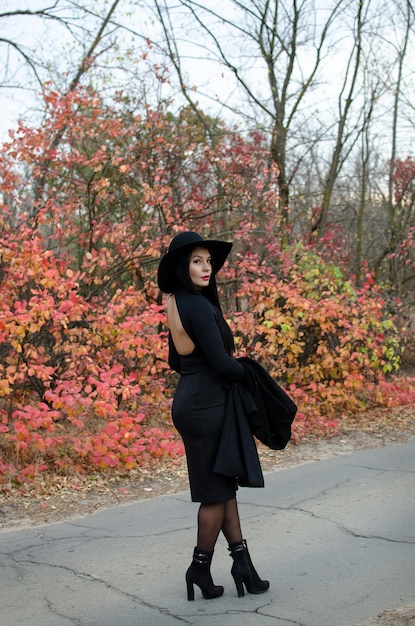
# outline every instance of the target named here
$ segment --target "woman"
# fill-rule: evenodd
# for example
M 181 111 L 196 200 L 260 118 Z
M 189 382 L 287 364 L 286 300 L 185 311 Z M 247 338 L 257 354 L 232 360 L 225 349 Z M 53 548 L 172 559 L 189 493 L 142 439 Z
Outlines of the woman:
M 158 283 L 162 292 L 170 294 L 167 303 L 167 321 L 169 329 L 169 365 L 181 375 L 175 395 L 172 410 L 172 419 L 183 440 L 186 453 L 192 501 L 199 502 L 197 541 L 192 562 L 186 573 L 188 600 L 194 600 L 194 584 L 198 585 L 205 599 L 217 598 L 223 594 L 223 587 L 213 584 L 210 568 L 215 546 L 220 530 L 227 540 L 233 561 L 231 572 L 234 579 L 239 597 L 244 595 L 244 585 L 249 593 L 264 593 L 269 587 L 269 582 L 260 579 L 251 561 L 246 542 L 242 536 L 236 497 L 237 478 L 213 472 L 224 420 L 227 391 L 230 383 L 244 383 L 245 369 L 232 355 L 234 349 L 233 336 L 221 313 L 216 284 L 215 275 L 221 269 L 232 247 L 231 243 L 213 240 L 204 240 L 195 232 L 182 232 L 172 240 L 168 252 L 161 260 L 158 272 Z

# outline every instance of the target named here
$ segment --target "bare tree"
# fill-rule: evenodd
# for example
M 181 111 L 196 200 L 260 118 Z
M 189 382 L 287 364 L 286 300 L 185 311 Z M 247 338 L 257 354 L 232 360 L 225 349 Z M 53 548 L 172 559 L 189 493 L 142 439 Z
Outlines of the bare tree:
M 367 206 L 369 199 L 369 184 L 370 176 L 371 150 L 371 124 L 376 98 L 376 86 L 372 91 L 371 97 L 367 98 L 367 111 L 364 116 L 365 120 L 361 135 L 360 163 L 361 167 L 360 172 L 360 192 L 356 208 L 356 245 L 354 257 L 354 263 L 356 279 L 357 284 L 360 285 L 362 281 L 362 273 L 363 261 L 365 260 L 363 252 L 364 248 L 364 244 L 367 239 L 364 228 L 367 211 Z
M 37 82 L 38 87 L 42 88 L 43 84 L 43 80 L 39 73 L 42 63 L 35 58 L 32 51 L 19 40 L 19 35 L 11 32 L 8 36 L 8 28 L 13 18 L 17 18 L 22 22 L 27 19 L 28 29 L 32 20 L 37 19 L 47 21 L 52 21 L 64 26 L 68 23 L 56 13 L 62 0 L 56 0 L 45 7 L 36 10 L 24 9 L 12 9 L 0 12 L 1 35 L 0 36 L 0 48 L 4 61 L 2 69 L 3 74 L 0 80 L 0 85 L 1 89 L 14 88 L 18 86 L 14 81 L 14 77 L 16 70 L 12 65 L 12 61 L 13 53 L 25 64 Z
M 70 91 L 110 48 L 115 47 L 117 27 L 113 22 L 115 9 L 122 4 L 122 0 L 113 1 L 108 5 L 98 2 L 92 7 L 82 0 L 45 0 L 42 8 L 18 9 L 18 3 L 12 1 L 7 4 L 8 10 L 0 11 L 0 53 L 4 61 L 0 69 L 0 92 L 3 97 L 12 101 L 29 101 L 32 107 L 38 103 L 37 94 L 44 93 L 45 86 L 53 84 L 57 91 Z M 34 95 L 33 99 L 27 96 L 30 92 Z
M 362 129 L 362 125 L 353 127 L 348 132 L 347 124 L 354 96 L 360 84 L 358 80 L 362 55 L 362 30 L 364 22 L 363 11 L 363 1 L 358 4 L 352 50 L 349 57 L 342 87 L 338 97 L 338 117 L 336 138 L 329 163 L 329 167 L 323 190 L 322 201 L 320 213 L 313 228 L 322 236 L 326 229 L 331 199 L 336 181 L 343 164 L 355 144 Z M 352 135 L 352 142 L 348 142 Z
M 289 192 L 294 170 L 288 171 L 287 142 L 308 91 L 314 88 L 318 70 L 329 49 L 328 36 L 331 27 L 345 2 L 338 0 L 327 13 L 323 25 L 319 26 L 313 2 L 273 0 L 258 0 L 248 3 L 237 0 L 230 0 L 222 12 L 208 8 L 206 4 L 191 0 L 180 0 L 179 5 L 188 19 L 192 17 L 193 25 L 201 34 L 204 49 L 209 49 L 208 56 L 212 57 L 231 73 L 248 101 L 256 110 L 257 122 L 261 118 L 261 123 L 270 133 L 270 155 L 279 168 L 279 184 L 282 213 L 288 222 Z M 178 36 L 174 30 L 172 14 L 174 10 L 166 0 L 154 0 L 158 16 L 163 26 L 169 56 L 179 76 L 182 91 L 188 101 L 194 101 L 197 96 L 186 83 L 181 63 L 181 56 L 177 44 Z M 269 92 L 263 95 L 258 86 L 260 73 L 268 82 Z M 226 41 L 239 41 L 239 58 L 234 58 L 232 49 L 227 45 Z M 255 63 L 247 62 L 244 50 L 247 45 L 247 50 L 254 51 Z M 227 36 L 220 37 L 214 23 L 226 26 Z M 308 49 L 307 58 L 302 54 L 305 44 Z M 231 8 L 239 18 L 231 17 Z
M 390 66 L 388 81 L 393 103 L 391 109 L 391 115 L 392 119 L 390 141 L 390 151 L 387 181 L 387 191 L 384 195 L 384 204 L 387 210 L 383 241 L 384 243 L 378 254 L 374 267 L 376 275 L 383 274 L 384 279 L 391 285 L 396 282 L 399 272 L 399 256 L 394 255 L 407 234 L 409 228 L 414 225 L 413 204 L 405 205 L 395 196 L 395 171 L 398 154 L 398 147 L 399 111 L 405 90 L 404 73 L 407 56 L 415 19 L 414 9 L 411 0 L 406 0 L 403 6 L 398 7 L 399 15 L 403 19 L 404 28 L 403 38 L 396 37 L 394 41 L 389 40 L 387 45 L 395 47 L 395 72 L 392 71 L 394 65 Z
M 333 202 L 340 175 L 350 176 L 357 152 L 366 144 L 362 165 L 366 168 L 364 176 L 370 176 L 368 156 L 378 150 L 385 159 L 385 143 L 371 144 L 370 126 L 384 123 L 379 120 L 390 111 L 380 104 L 389 78 L 378 75 L 378 58 L 384 57 L 386 73 L 391 65 L 388 37 L 389 17 L 400 20 L 396 27 L 405 31 L 401 46 L 400 68 L 401 76 L 395 84 L 394 126 L 388 182 L 389 207 L 393 198 L 392 170 L 396 152 L 396 137 L 401 118 L 397 108 L 402 96 L 401 81 L 411 34 L 412 0 L 407 0 L 397 14 L 395 0 L 376 1 L 368 0 L 352 3 L 339 0 L 328 3 L 294 0 L 254 0 L 248 3 L 240 0 L 224 0 L 220 3 L 206 3 L 196 0 L 153 0 L 156 18 L 162 26 L 166 53 L 178 77 L 181 91 L 188 103 L 195 107 L 203 91 L 202 76 L 199 81 L 188 77 L 186 57 L 192 55 L 194 61 L 217 63 L 239 89 L 237 99 L 230 98 L 229 94 L 219 95 L 222 106 L 231 108 L 237 117 L 270 134 L 270 157 L 278 165 L 281 208 L 285 219 L 298 219 L 301 204 L 295 200 L 301 197 L 311 206 L 320 205 L 309 224 L 318 237 L 324 234 L 332 218 L 342 221 L 350 218 L 334 209 Z M 316 197 L 309 196 L 299 180 L 299 173 L 315 154 L 320 162 L 315 161 L 315 178 L 320 182 Z M 341 61 L 336 69 L 334 84 L 327 88 L 326 63 L 332 53 L 340 53 Z M 353 209 L 362 233 L 364 229 L 365 185 L 362 179 L 361 195 Z M 366 74 L 372 84 L 377 84 L 375 91 L 369 93 L 363 89 Z M 326 90 L 330 92 L 330 102 L 325 109 L 323 101 Z M 356 252 L 362 258 L 365 243 L 362 239 Z
M 107 50 L 107 46 L 103 43 L 107 29 L 111 24 L 111 20 L 117 7 L 121 0 L 113 0 L 106 13 L 99 22 L 96 33 L 88 32 L 90 43 L 73 74 L 67 92 L 75 90 L 80 83 L 82 78 L 90 69 L 97 56 Z M 21 16 L 35 17 L 46 20 L 55 20 L 71 29 L 71 20 L 60 16 L 54 12 L 63 8 L 65 3 L 60 0 L 56 0 L 53 4 L 36 11 L 11 11 L 0 14 L 0 19 Z M 3 37 L 0 42 L 15 49 L 28 64 L 29 69 L 33 72 L 41 87 L 43 83 L 38 71 L 39 65 L 35 58 L 28 54 L 20 44 L 10 39 Z M 36 223 L 36 207 L 42 195 L 45 182 L 45 175 L 41 174 L 35 181 L 34 202 L 35 211 L 33 216 Z M 66 130 L 62 126 L 57 132 L 51 143 L 52 152 L 58 146 Z M 42 171 L 46 171 L 50 162 L 47 156 L 42 163 Z M 82 6 L 75 3 L 74 8 L 84 10 Z

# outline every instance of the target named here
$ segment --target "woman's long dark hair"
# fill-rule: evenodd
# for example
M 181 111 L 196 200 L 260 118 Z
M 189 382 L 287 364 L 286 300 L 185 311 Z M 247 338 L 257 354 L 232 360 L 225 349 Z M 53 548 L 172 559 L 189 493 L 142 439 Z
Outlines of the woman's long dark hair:
M 202 293 L 214 306 L 218 310 L 219 314 L 218 318 L 219 326 L 224 343 L 227 350 L 230 354 L 234 352 L 234 342 L 232 333 L 224 318 L 220 304 L 215 276 L 212 272 L 209 283 L 206 287 L 202 287 L 201 290 L 196 288 L 191 279 L 189 272 L 189 268 L 191 253 L 184 255 L 177 261 L 176 274 L 178 281 L 179 288 L 187 292 L 198 294 Z

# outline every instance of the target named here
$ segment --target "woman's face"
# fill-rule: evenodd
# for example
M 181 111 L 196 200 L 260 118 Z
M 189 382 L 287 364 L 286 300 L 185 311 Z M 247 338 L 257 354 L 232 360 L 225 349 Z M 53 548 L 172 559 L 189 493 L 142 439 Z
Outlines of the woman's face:
M 195 247 L 191 253 L 189 264 L 189 273 L 192 283 L 198 288 L 206 287 L 209 283 L 212 273 L 211 254 L 206 248 L 200 247 Z

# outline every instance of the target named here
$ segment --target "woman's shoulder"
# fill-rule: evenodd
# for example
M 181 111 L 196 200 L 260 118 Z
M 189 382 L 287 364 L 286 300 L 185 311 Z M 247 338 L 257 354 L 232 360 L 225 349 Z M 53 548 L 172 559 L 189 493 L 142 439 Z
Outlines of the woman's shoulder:
M 206 297 L 201 293 L 194 293 L 182 291 L 179 291 L 174 294 L 177 306 L 181 314 L 184 313 L 191 315 L 210 312 L 211 314 L 214 310 L 214 307 Z
M 193 292 L 182 290 L 178 290 L 173 294 L 177 302 L 186 303 L 190 302 L 194 304 L 207 299 L 201 293 L 197 292 Z

